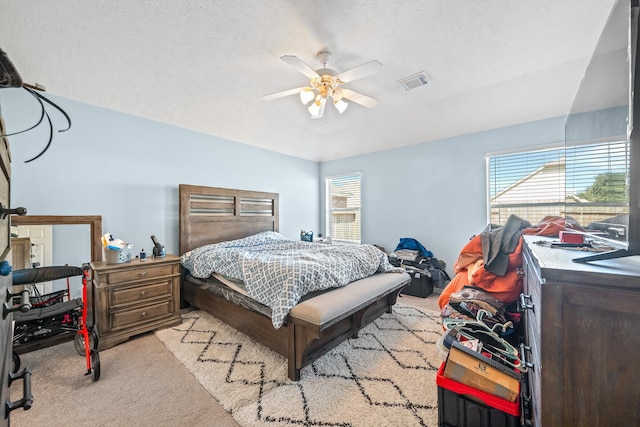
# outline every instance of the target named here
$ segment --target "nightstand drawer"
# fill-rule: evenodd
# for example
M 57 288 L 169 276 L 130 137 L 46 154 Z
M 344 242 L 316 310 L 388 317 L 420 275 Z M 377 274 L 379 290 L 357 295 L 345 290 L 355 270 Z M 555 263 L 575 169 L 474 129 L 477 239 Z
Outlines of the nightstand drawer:
M 172 265 L 160 265 L 156 266 L 142 267 L 128 270 L 111 272 L 108 274 L 107 281 L 110 284 L 127 283 L 133 281 L 153 278 L 156 277 L 168 276 L 173 274 L 177 274 L 177 272 Z
M 172 280 L 170 277 L 169 279 L 155 282 L 147 285 L 143 285 L 127 287 L 122 287 L 117 289 L 113 289 L 111 293 L 110 304 L 111 308 L 115 308 L 121 305 L 136 303 L 154 298 L 166 296 L 170 298 L 172 294 Z
M 172 304 L 171 299 L 163 302 L 158 303 L 142 307 L 138 307 L 133 309 L 120 311 L 115 311 L 110 314 L 111 327 L 111 331 L 115 331 L 132 326 L 139 326 L 146 322 L 150 322 L 159 319 L 173 315 Z

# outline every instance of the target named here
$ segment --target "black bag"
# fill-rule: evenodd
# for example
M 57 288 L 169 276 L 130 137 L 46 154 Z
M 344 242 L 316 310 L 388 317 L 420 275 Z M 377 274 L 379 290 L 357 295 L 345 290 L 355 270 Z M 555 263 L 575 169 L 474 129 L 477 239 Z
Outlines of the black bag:
M 428 277 L 431 281 L 433 286 L 439 288 L 443 288 L 451 280 L 448 274 L 444 269 L 444 265 L 437 259 L 433 257 L 418 257 L 415 261 L 407 260 L 392 256 L 389 256 L 389 260 L 392 265 L 405 268 L 409 273 L 414 275 L 418 273 L 422 276 Z
M 405 269 L 411 277 L 411 282 L 402 290 L 402 294 L 416 296 L 425 298 L 433 292 L 434 282 L 433 284 L 432 276 L 429 270 L 424 270 L 414 267 L 406 266 Z

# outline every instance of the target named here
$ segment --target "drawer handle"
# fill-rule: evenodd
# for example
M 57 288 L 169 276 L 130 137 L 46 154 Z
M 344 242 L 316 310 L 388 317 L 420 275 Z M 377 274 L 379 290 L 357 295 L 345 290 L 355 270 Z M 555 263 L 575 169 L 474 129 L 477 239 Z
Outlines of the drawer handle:
M 532 299 L 531 295 L 526 295 L 522 292 L 520 295 L 520 305 L 522 310 L 528 310 L 526 309 L 532 310 L 535 314 L 535 304 L 530 300 Z
M 144 310 L 141 314 L 141 317 L 144 317 L 142 318 L 146 317 L 147 314 Z
M 144 271 L 140 273 L 140 277 L 144 277 L 148 274 L 146 273 L 148 272 Z
M 522 364 L 528 368 L 535 370 L 534 364 L 532 362 L 528 362 L 526 359 L 526 352 L 530 352 L 531 348 L 530 346 L 523 345 L 525 344 L 523 343 L 520 344 L 520 348 L 521 358 Z

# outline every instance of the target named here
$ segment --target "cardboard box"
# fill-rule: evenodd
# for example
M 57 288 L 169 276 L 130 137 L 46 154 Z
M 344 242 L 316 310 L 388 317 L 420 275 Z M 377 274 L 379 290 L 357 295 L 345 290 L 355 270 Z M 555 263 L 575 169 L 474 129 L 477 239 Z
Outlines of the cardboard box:
M 520 390 L 520 374 L 516 371 L 494 360 L 487 358 L 481 354 L 467 348 L 455 341 L 450 349 L 446 362 L 444 373 L 444 377 L 450 379 L 492 395 L 497 396 L 510 402 L 515 402 L 518 397 Z

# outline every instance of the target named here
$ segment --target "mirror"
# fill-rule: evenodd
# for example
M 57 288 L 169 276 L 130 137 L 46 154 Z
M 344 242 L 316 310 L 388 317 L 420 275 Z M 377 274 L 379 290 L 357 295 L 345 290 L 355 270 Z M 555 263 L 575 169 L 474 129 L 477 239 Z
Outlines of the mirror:
M 11 226 L 32 225 L 50 225 L 54 226 L 58 225 L 63 226 L 76 225 L 89 225 L 89 230 L 90 260 L 86 261 L 101 261 L 103 252 L 101 243 L 102 229 L 102 221 L 101 216 L 40 216 L 27 215 L 23 216 L 11 216 Z
M 12 242 L 12 262 L 14 271 L 25 268 L 59 265 L 67 265 L 80 267 L 85 263 L 102 260 L 102 247 L 101 243 L 102 227 L 101 216 L 26 216 L 11 216 Z M 45 294 L 68 287 L 70 298 L 81 297 L 82 287 L 81 276 L 69 278 L 69 283 L 64 279 L 51 282 L 47 282 L 37 286 L 39 292 Z

